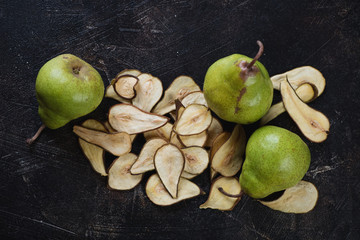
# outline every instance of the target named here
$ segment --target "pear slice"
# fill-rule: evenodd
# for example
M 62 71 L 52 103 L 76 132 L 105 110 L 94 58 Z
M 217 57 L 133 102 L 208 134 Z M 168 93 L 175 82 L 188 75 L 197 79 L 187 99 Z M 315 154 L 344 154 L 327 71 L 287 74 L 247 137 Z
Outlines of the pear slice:
M 281 82 L 285 81 L 288 79 L 291 85 L 295 90 L 305 83 L 307 83 L 313 86 L 314 88 L 315 96 L 314 98 L 320 96 L 323 92 L 325 88 L 326 83 L 325 79 L 319 70 L 316 69 L 310 66 L 304 66 L 302 67 L 296 68 L 281 74 L 276 75 L 271 77 L 271 80 L 273 84 L 274 89 L 280 90 L 280 86 Z
M 146 142 L 143 147 L 136 161 L 132 166 L 130 170 L 131 174 L 140 174 L 145 172 L 150 171 L 155 169 L 154 164 L 154 156 L 156 152 L 159 148 L 167 143 L 168 142 L 161 138 L 153 138 Z
M 161 100 L 155 107 L 152 112 L 162 115 L 166 114 L 174 110 L 175 110 L 175 99 L 183 100 L 181 99 L 190 92 L 198 91 L 202 90 L 200 88 L 191 77 L 187 76 L 179 76 L 172 82 L 168 89 L 164 92 L 164 96 Z
M 316 188 L 312 183 L 305 181 L 300 181 L 298 184 L 290 188 L 286 189 L 281 197 L 273 201 L 268 202 L 266 201 L 259 201 L 264 205 L 274 210 L 281 211 L 287 213 L 306 213 L 312 210 L 315 206 L 317 202 L 318 198 L 318 192 Z
M 233 177 L 219 177 L 212 183 L 210 191 L 209 196 L 206 202 L 201 205 L 200 204 L 200 209 L 208 209 L 206 208 L 216 209 L 224 211 L 228 211 L 233 209 L 240 200 L 241 198 L 237 198 L 229 197 L 225 195 L 218 190 L 218 188 L 222 188 L 228 193 L 235 195 L 240 193 L 241 192 L 241 188 L 238 179 L 237 179 Z
M 210 181 L 214 180 L 216 176 L 217 177 L 219 174 L 219 173 L 211 168 L 210 169 Z
M 284 105 L 288 113 L 298 126 L 306 138 L 313 142 L 321 142 L 326 140 L 329 131 L 330 125 L 328 118 L 320 112 L 310 107 L 300 99 L 296 94 L 294 90 L 291 86 L 288 81 L 283 81 L 281 84 L 281 93 Z
M 137 77 L 130 75 L 123 75 L 119 77 L 118 77 L 113 84 L 114 88 L 114 91 L 121 97 L 129 100 L 134 98 L 136 94 L 135 90 L 135 86 L 136 86 L 139 80 Z
M 129 134 L 134 134 L 152 130 L 159 128 L 163 126 L 170 120 L 166 117 L 146 112 L 132 105 L 122 103 L 124 104 L 116 104 L 110 108 L 108 116 L 108 120 L 112 128 L 113 128 L 119 132 L 126 132 Z
M 116 156 L 120 156 L 127 153 L 131 152 L 131 140 L 129 134 L 122 132 L 110 134 L 111 133 L 106 133 L 99 131 L 89 129 L 79 126 L 73 126 L 73 132 L 81 138 L 86 141 L 94 144 L 99 146 Z
M 148 131 L 149 132 L 144 132 L 144 136 L 146 140 L 148 140 L 152 138 L 157 138 L 159 137 L 164 139 L 170 141 L 170 138 L 173 126 L 174 125 L 169 122 L 163 126 L 154 130 Z
M 136 154 L 131 153 L 127 153 L 127 154 L 121 156 L 114 160 L 110 167 L 109 168 L 108 182 L 108 186 L 110 189 L 121 190 L 128 190 L 133 188 L 137 185 L 139 184 L 142 179 L 143 175 L 141 174 L 137 175 L 133 175 L 130 173 L 130 169 L 132 165 L 133 165 L 137 158 Z
M 199 175 L 200 174 L 192 174 L 185 171 L 183 171 L 181 175 L 181 178 L 189 179 L 193 179 L 195 177 Z
M 79 139 L 79 143 L 82 150 L 84 154 L 89 161 L 93 169 L 97 172 L 103 176 L 107 176 L 108 175 L 105 168 L 104 163 L 104 149 L 91 143 L 89 143 L 84 140 L 80 138 Z M 100 122 L 96 120 L 92 119 L 88 119 L 82 123 L 82 126 L 89 129 L 96 130 L 104 132 L 108 132 L 107 131 L 103 124 Z
M 207 151 L 204 148 L 195 146 L 196 147 L 190 147 L 181 149 L 185 157 L 185 165 L 184 170 L 188 173 L 193 174 L 195 175 L 200 174 L 208 167 L 209 161 L 209 155 Z
M 179 148 L 180 148 L 180 149 L 185 147 L 181 141 L 179 140 L 179 136 L 173 131 L 172 130 L 170 137 L 170 143 L 174 144 L 175 145 Z
M 156 152 L 154 158 L 154 162 L 155 168 L 162 182 L 169 193 L 173 198 L 177 198 L 178 194 L 178 186 L 180 177 L 182 172 L 184 168 L 185 162 L 184 156 L 182 152 L 179 148 L 172 144 L 166 144 L 159 148 Z
M 111 98 L 118 101 L 122 103 L 128 103 L 130 104 L 131 102 L 132 101 L 121 97 L 115 92 L 114 85 L 108 85 L 106 88 L 105 93 L 105 97 L 110 98 Z
M 212 116 L 212 121 L 208 129 L 207 130 L 208 136 L 206 141 L 204 145 L 206 147 L 211 147 L 214 140 L 219 134 L 223 132 L 223 128 L 220 122 L 217 118 L 213 117 Z
M 180 117 L 184 111 L 185 110 L 185 106 L 182 104 L 180 100 L 176 99 L 175 100 L 175 116 L 174 120 L 177 121 Z
M 213 156 L 211 162 L 211 166 L 214 170 L 218 172 L 223 176 L 230 177 L 235 175 L 240 169 L 243 162 L 243 155 L 245 151 L 246 140 L 244 128 L 240 125 L 238 123 L 234 128 L 230 137 L 216 152 Z
M 137 77 L 142 73 L 139 70 L 135 69 L 125 69 L 123 70 L 117 74 L 115 78 L 113 80 L 112 78 L 111 84 L 113 84 L 117 78 L 118 78 L 124 75 L 130 75 L 136 77 Z
M 187 147 L 196 146 L 202 147 L 204 146 L 206 141 L 208 137 L 208 135 L 207 131 L 204 131 L 198 134 L 191 135 L 185 136 L 186 135 L 182 136 L 178 135 L 178 138 L 181 143 L 185 146 Z
M 210 160 L 212 160 L 214 156 L 214 155 L 225 142 L 230 138 L 231 134 L 232 133 L 227 132 L 223 132 L 217 136 L 212 143 L 212 145 L 210 151 Z
M 117 131 L 111 127 L 110 123 L 107 121 L 106 122 L 105 120 L 104 125 L 107 130 L 107 132 L 112 133 L 118 133 L 118 131 Z M 130 134 L 130 137 L 132 144 L 135 139 L 137 135 L 138 134 Z
M 180 178 L 178 186 L 178 197 L 175 199 L 170 195 L 161 181 L 158 175 L 154 174 L 149 178 L 145 187 L 146 193 L 151 202 L 157 205 L 164 206 L 168 206 L 179 202 L 188 199 L 201 195 L 201 189 L 195 184 L 189 180 L 182 178 Z
M 210 125 L 212 120 L 212 116 L 210 111 L 206 106 L 197 104 L 192 104 L 185 108 L 179 119 L 176 122 L 173 130 L 179 135 L 191 135 L 198 134 L 204 131 L 209 128 Z
M 282 101 L 278 103 L 273 105 L 266 114 L 262 117 L 260 121 L 260 125 L 264 125 L 278 116 L 282 113 L 286 111 Z M 315 93 L 313 87 L 309 84 L 305 83 L 307 84 L 300 85 L 298 89 L 296 89 L 296 93 L 302 101 L 307 102 L 309 102 L 313 100 L 315 96 Z
M 160 99 L 163 93 L 163 89 L 162 82 L 157 78 L 149 74 L 144 73 L 138 76 L 139 81 L 138 82 L 138 83 L 135 87 L 136 93 L 136 97 L 132 99 L 132 104 L 137 107 L 147 112 L 150 112 L 155 105 Z
M 203 93 L 202 91 L 194 91 L 196 92 L 191 92 L 186 95 L 181 101 L 182 105 L 185 107 L 186 107 L 192 104 L 198 104 L 203 105 L 207 107 L 209 107 L 208 106 Z

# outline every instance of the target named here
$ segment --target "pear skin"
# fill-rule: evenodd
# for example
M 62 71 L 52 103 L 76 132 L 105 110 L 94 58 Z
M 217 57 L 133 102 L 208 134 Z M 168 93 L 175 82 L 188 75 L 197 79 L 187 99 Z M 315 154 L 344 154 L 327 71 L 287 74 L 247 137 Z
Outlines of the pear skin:
M 257 199 L 266 197 L 272 193 L 286 189 L 295 185 L 301 180 L 307 171 L 310 165 L 311 157 L 309 148 L 298 135 L 280 127 L 272 126 L 265 126 L 256 130 L 250 137 L 246 147 L 246 158 L 244 162 L 242 171 L 240 175 L 240 185 L 244 192 L 251 197 Z

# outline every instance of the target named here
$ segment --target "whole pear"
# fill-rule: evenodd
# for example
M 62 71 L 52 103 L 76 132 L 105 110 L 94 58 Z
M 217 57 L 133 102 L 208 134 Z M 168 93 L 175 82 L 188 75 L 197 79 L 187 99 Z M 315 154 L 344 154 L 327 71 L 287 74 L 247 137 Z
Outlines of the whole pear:
M 205 77 L 203 89 L 204 95 L 210 109 L 214 112 L 221 118 L 227 121 L 243 124 L 249 124 L 257 121 L 267 112 L 271 105 L 273 97 L 273 86 L 266 68 L 261 63 L 257 61 L 263 52 L 263 44 L 258 40 L 259 50 L 258 54 L 252 59 L 246 56 L 239 54 L 234 54 L 220 59 L 211 65 L 208 70 Z
M 95 110 L 102 100 L 104 95 L 104 86 L 103 81 L 100 75 L 91 65 L 79 58 L 71 54 L 63 54 L 51 59 L 42 66 L 38 73 L 35 86 L 36 92 L 36 97 L 39 103 L 38 112 L 43 124 L 33 138 L 26 140 L 29 144 L 33 142 L 44 128 L 47 127 L 51 129 L 55 129 L 63 126 L 70 121 L 85 115 Z
M 264 198 L 272 193 L 286 189 L 295 185 L 303 178 L 309 167 L 311 159 L 310 151 L 307 145 L 298 135 L 280 127 L 272 126 L 265 126 L 256 130 L 249 139 L 246 148 L 246 156 L 240 176 L 240 184 L 243 192 L 253 198 Z

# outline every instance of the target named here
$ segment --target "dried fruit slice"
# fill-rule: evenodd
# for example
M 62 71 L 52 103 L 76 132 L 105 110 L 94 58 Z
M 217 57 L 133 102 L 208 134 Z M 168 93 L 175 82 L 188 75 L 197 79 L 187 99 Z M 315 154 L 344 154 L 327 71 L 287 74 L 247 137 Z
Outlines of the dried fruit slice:
M 142 174 L 138 175 L 133 175 L 130 173 L 130 169 L 134 162 L 136 161 L 137 157 L 136 155 L 132 153 L 128 153 L 115 159 L 109 168 L 108 182 L 108 186 L 110 189 L 121 190 L 128 190 L 133 188 L 140 183 L 141 180 L 143 176 Z
M 152 130 L 159 128 L 163 126 L 170 120 L 166 117 L 146 112 L 132 105 L 128 104 L 118 104 L 111 107 L 109 111 L 109 122 L 112 127 L 119 132 L 127 132 L 128 134 L 132 134 L 139 133 Z
M 86 157 L 89 161 L 92 167 L 95 171 L 99 173 L 103 176 L 107 176 L 108 175 L 105 168 L 104 163 L 104 149 L 100 147 L 93 144 L 89 143 L 84 140 L 80 138 L 79 139 L 79 143 L 82 150 Z M 104 132 L 106 132 L 106 129 L 103 124 L 96 120 L 92 119 L 88 119 L 82 123 L 82 126 L 89 129 L 96 130 Z
M 138 76 L 139 81 L 138 82 L 138 83 L 135 87 L 136 93 L 136 97 L 132 99 L 132 104 L 137 107 L 147 112 L 150 112 L 151 110 L 160 99 L 162 95 L 163 91 L 162 82 L 157 78 L 149 74 L 144 73 Z
M 178 186 L 178 197 L 175 199 L 170 195 L 161 181 L 158 175 L 154 173 L 148 180 L 146 186 L 146 193 L 149 198 L 154 204 L 162 206 L 166 206 L 174 204 L 184 200 L 198 196 L 201 194 L 201 190 L 197 185 L 190 181 L 184 178 L 180 178 Z
M 233 194 L 235 195 L 240 193 L 241 192 L 241 188 L 238 179 L 237 179 L 233 177 L 219 177 L 212 183 L 210 191 L 209 196 L 206 202 L 201 205 L 200 204 L 200 209 L 208 209 L 206 208 L 216 209 L 224 211 L 231 210 L 234 208 L 241 198 L 239 197 L 237 198 L 229 197 L 220 192 L 218 189 L 221 188 L 228 193 Z
M 172 131 L 170 137 L 170 143 L 174 144 L 175 145 L 179 148 L 180 148 L 180 149 L 185 147 L 181 141 L 180 143 L 179 137 L 176 133 Z
M 207 128 L 208 137 L 204 145 L 204 146 L 209 147 L 211 147 L 214 140 L 219 134 L 223 132 L 223 128 L 220 122 L 217 118 L 213 117 L 212 116 L 212 121 L 208 129 Z
M 170 139 L 171 134 L 173 126 L 174 125 L 168 122 L 163 126 L 157 129 L 146 132 L 144 132 L 144 136 L 146 140 L 148 140 L 152 138 L 157 138 L 159 137 L 169 141 Z
M 192 179 L 197 176 L 199 175 L 197 174 L 192 174 L 185 171 L 183 171 L 181 175 L 182 178 L 188 179 Z
M 179 148 L 172 144 L 166 144 L 159 148 L 156 152 L 154 158 L 154 162 L 155 168 L 161 180 L 165 187 L 173 198 L 177 198 L 178 194 L 178 186 L 180 177 L 182 172 L 184 168 L 185 162 L 184 156 Z
M 105 97 L 110 98 L 111 98 L 118 101 L 122 103 L 131 103 L 131 100 L 126 99 L 121 97 L 116 93 L 113 85 L 108 85 L 106 88 L 105 93 Z
M 211 124 L 212 118 L 210 110 L 205 106 L 197 104 L 192 104 L 185 108 L 179 119 L 177 121 L 175 125 L 173 130 L 179 135 L 191 135 L 198 134 L 204 131 L 209 128 L 210 124 Z
M 305 66 L 297 68 L 296 68 L 286 72 L 285 73 L 276 75 L 271 77 L 271 80 L 273 84 L 274 89 L 280 90 L 280 86 L 281 82 L 285 81 L 288 79 L 291 85 L 294 89 L 296 89 L 300 86 L 306 83 L 310 84 L 314 87 L 315 97 L 320 96 L 324 90 L 326 83 L 325 79 L 321 73 L 321 72 L 314 68 L 309 66 Z
M 196 174 L 201 174 L 207 167 L 209 163 L 209 156 L 207 151 L 201 147 L 187 147 L 189 148 L 185 148 L 181 149 L 185 157 L 185 164 L 184 171 L 191 174 L 198 175 Z
M 290 188 L 286 189 L 281 197 L 273 201 L 268 202 L 264 201 L 260 201 L 263 205 L 267 206 L 272 209 L 288 213 L 306 213 L 312 210 L 315 206 L 318 199 L 318 192 L 316 188 L 312 183 L 304 181 L 300 181 L 298 184 Z
M 211 163 L 211 167 L 222 175 L 227 177 L 234 176 L 240 169 L 243 162 L 243 156 L 245 149 L 246 142 L 245 131 L 241 125 L 237 124 L 233 130 L 231 135 L 229 139 L 219 148 L 213 156 Z
M 92 143 L 101 147 L 113 154 L 113 155 L 118 156 L 131 152 L 131 142 L 129 134 L 122 132 L 110 134 L 111 133 L 106 133 L 99 131 L 89 129 L 79 126 L 73 126 L 73 132 L 81 138 L 87 142 Z
M 182 105 L 185 107 L 186 107 L 192 104 L 198 104 L 203 105 L 207 107 L 209 107 L 208 106 L 203 93 L 202 91 L 197 91 L 189 93 L 181 100 Z
M 290 85 L 288 81 L 283 81 L 281 84 L 281 93 L 284 105 L 288 113 L 298 126 L 302 132 L 310 141 L 317 142 L 321 142 L 325 140 L 329 131 L 330 125 L 328 118 L 320 112 L 310 107 L 305 103 L 299 99 L 294 90 Z
M 135 90 L 135 86 L 136 86 L 139 80 L 137 77 L 130 75 L 122 75 L 115 80 L 113 84 L 115 92 L 121 97 L 129 100 L 134 98 L 136 94 Z
M 113 84 L 117 78 L 118 78 L 124 75 L 131 75 L 137 77 L 142 73 L 139 70 L 135 69 L 125 69 L 123 70 L 117 74 L 115 78 L 111 81 L 111 84 Z
M 111 127 L 110 123 L 107 121 L 105 121 L 104 124 L 105 127 L 109 133 L 118 133 L 118 131 L 117 131 Z M 135 140 L 135 139 L 137 135 L 138 134 L 130 134 L 131 143 L 132 142 Z
M 273 105 L 266 114 L 262 117 L 260 121 L 260 125 L 264 125 L 268 122 L 272 120 L 282 113 L 286 111 L 282 101 L 278 103 Z M 301 100 L 305 102 L 309 102 L 313 100 L 315 96 L 315 93 L 313 87 L 309 84 L 302 84 L 296 91 L 296 93 Z
M 225 142 L 230 138 L 231 134 L 232 133 L 227 132 L 223 132 L 217 136 L 214 140 L 211 147 L 210 152 L 210 160 L 212 160 L 214 156 L 214 155 Z
M 192 78 L 187 76 L 179 76 L 174 80 L 166 91 L 165 90 L 164 96 L 161 101 L 157 104 L 153 110 L 153 112 L 162 115 L 166 114 L 174 110 L 175 110 L 175 99 L 180 99 L 181 101 L 183 97 L 187 94 L 191 92 L 198 91 L 200 91 L 200 87 L 196 84 Z
M 206 141 L 208 137 L 207 131 L 204 131 L 198 134 L 191 135 L 185 136 L 186 135 L 182 136 L 178 135 L 179 140 L 183 145 L 187 147 L 196 146 L 202 147 L 204 146 Z
M 156 152 L 159 148 L 167 143 L 168 142 L 161 138 L 153 138 L 146 142 L 143 147 L 136 162 L 133 164 L 130 170 L 131 174 L 140 174 L 145 172 L 150 171 L 155 169 L 154 164 L 154 157 Z

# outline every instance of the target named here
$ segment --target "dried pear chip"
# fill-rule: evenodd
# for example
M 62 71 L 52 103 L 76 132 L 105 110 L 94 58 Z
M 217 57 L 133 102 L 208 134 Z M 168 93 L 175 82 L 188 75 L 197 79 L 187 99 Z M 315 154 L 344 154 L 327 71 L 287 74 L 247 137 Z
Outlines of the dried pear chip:
M 295 89 L 306 83 L 311 84 L 314 88 L 315 93 L 315 98 L 323 93 L 326 83 L 325 79 L 319 70 L 309 66 L 305 66 L 297 68 L 296 68 L 281 74 L 276 75 L 271 77 L 271 80 L 273 84 L 274 89 L 280 90 L 280 86 L 281 82 L 286 81 L 286 79 L 288 79 L 292 87 Z
M 115 92 L 114 85 L 108 85 L 106 88 L 105 93 L 105 97 L 111 98 L 118 101 L 122 103 L 131 103 L 131 100 L 126 99 L 121 97 Z
M 212 145 L 210 151 L 210 160 L 213 159 L 214 155 L 225 142 L 230 138 L 231 134 L 232 133 L 227 132 L 223 132 L 217 136 L 212 143 Z
M 113 84 L 115 92 L 121 97 L 129 100 L 134 98 L 136 94 L 135 90 L 135 86 L 136 86 L 139 80 L 137 77 L 130 75 L 123 75 L 119 77 L 118 77 Z
M 184 178 L 180 178 L 178 186 L 178 197 L 175 199 L 170 195 L 161 181 L 158 175 L 154 173 L 148 180 L 146 186 L 146 193 L 151 202 L 157 205 L 166 206 L 174 204 L 184 200 L 198 196 L 201 194 L 201 189 L 197 185 L 190 181 Z
M 154 130 L 148 131 L 149 132 L 144 132 L 144 136 L 146 140 L 148 140 L 152 138 L 157 138 L 159 137 L 164 139 L 170 141 L 170 138 L 173 126 L 174 125 L 169 122 L 163 126 Z
M 188 76 L 179 76 L 174 80 L 166 91 L 165 90 L 164 96 L 161 101 L 157 104 L 153 110 L 153 112 L 162 115 L 166 114 L 174 110 L 175 110 L 175 99 L 179 99 L 182 100 L 182 98 L 186 95 L 191 92 L 198 91 L 200 91 L 200 87 L 196 84 L 192 78 Z
M 92 167 L 95 171 L 99 173 L 103 176 L 107 176 L 108 175 L 105 168 L 104 163 L 104 149 L 100 147 L 93 144 L 89 143 L 84 140 L 80 138 L 79 139 L 79 143 L 82 150 L 86 157 L 89 161 Z M 100 122 L 96 120 L 92 119 L 88 119 L 82 123 L 82 126 L 89 129 L 96 130 L 104 132 L 108 132 L 107 131 L 103 124 Z
M 99 131 L 89 129 L 79 126 L 73 126 L 73 132 L 81 138 L 86 141 L 94 144 L 99 146 L 116 156 L 120 156 L 127 153 L 131 152 L 131 142 L 129 134 L 122 132 L 110 134 L 111 133 L 106 133 Z
M 181 149 L 185 157 L 185 165 L 184 170 L 188 173 L 193 174 L 195 175 L 200 174 L 208 167 L 209 161 L 209 155 L 207 151 L 204 148 L 195 146 L 196 147 L 190 147 Z
M 126 132 L 129 134 L 134 134 L 152 130 L 159 128 L 163 126 L 170 120 L 166 117 L 146 112 L 132 105 L 128 104 L 117 104 L 112 106 L 109 111 L 108 120 L 111 126 L 116 130 L 120 132 Z
M 184 146 L 189 147 L 194 146 L 198 146 L 202 147 L 204 146 L 207 139 L 208 135 L 207 131 L 204 131 L 198 134 L 191 135 L 185 136 L 186 135 L 182 136 L 178 135 L 178 138 L 179 140 Z
M 195 177 L 199 175 L 200 174 L 192 174 L 185 171 L 183 171 L 181 175 L 181 178 L 189 179 L 193 179 Z
M 165 187 L 173 198 L 177 198 L 178 194 L 178 186 L 180 177 L 182 172 L 184 168 L 185 162 L 184 156 L 182 152 L 179 148 L 172 144 L 166 144 L 159 148 L 156 152 L 154 158 L 154 162 L 155 168 L 161 180 Z
M 161 138 L 153 138 L 146 142 L 143 147 L 136 161 L 132 166 L 130 170 L 131 174 L 140 174 L 145 172 L 150 171 L 155 169 L 154 164 L 154 156 L 156 152 L 159 148 L 167 143 L 168 142 Z
M 173 131 L 172 130 L 170 137 L 170 143 L 171 143 L 175 145 L 179 148 L 180 148 L 180 149 L 185 147 L 181 141 L 180 143 L 179 136 Z
M 110 123 L 107 121 L 105 121 L 104 124 L 105 127 L 109 133 L 116 133 L 119 131 L 117 131 L 111 127 Z M 138 134 L 130 134 L 131 143 L 132 142 L 135 140 L 135 139 L 137 135 Z
M 176 99 L 175 100 L 175 119 L 173 120 L 177 121 L 180 117 L 185 109 L 184 105 L 182 104 L 180 100 Z
M 210 169 L 210 180 L 213 181 L 211 180 L 215 179 L 215 177 L 219 175 L 219 173 L 211 168 Z
M 177 120 L 173 130 L 179 135 L 191 135 L 198 134 L 204 131 L 209 128 L 210 125 L 212 120 L 212 116 L 210 111 L 206 106 L 197 104 L 192 104 L 185 108 L 179 119 Z
M 278 116 L 282 113 L 286 111 L 282 101 L 278 103 L 273 105 L 266 114 L 262 117 L 260 121 L 260 125 L 264 125 Z M 315 95 L 315 93 L 313 87 L 309 84 L 302 84 L 297 90 L 296 88 L 296 93 L 302 101 L 307 102 L 309 102 L 314 99 Z
M 111 84 L 113 84 L 117 78 L 118 78 L 124 75 L 129 75 L 137 77 L 142 73 L 139 70 L 135 69 L 125 69 L 123 70 L 117 74 L 115 78 L 111 81 Z
M 228 193 L 235 195 L 240 193 L 241 192 L 241 188 L 238 179 L 233 177 L 219 177 L 212 183 L 210 191 L 209 196 L 206 202 L 201 205 L 200 204 L 200 209 L 208 209 L 206 208 L 216 209 L 224 211 L 232 210 L 240 200 L 241 198 L 240 197 L 236 198 L 227 196 L 220 192 L 218 188 L 221 188 Z
M 266 201 L 259 201 L 264 205 L 269 207 L 269 208 L 287 213 L 306 213 L 312 210 L 315 206 L 317 202 L 318 198 L 318 192 L 316 188 L 312 183 L 304 181 L 300 181 L 298 184 L 290 188 L 286 189 L 281 197 L 273 201 L 268 202 Z
M 131 153 L 127 153 L 127 154 L 121 156 L 114 160 L 114 161 L 109 168 L 108 181 L 108 186 L 110 189 L 121 190 L 128 190 L 133 188 L 137 185 L 139 184 L 142 179 L 143 175 L 141 174 L 137 175 L 133 175 L 130 173 L 130 169 L 134 162 L 136 161 L 137 157 L 135 154 Z
M 204 145 L 206 147 L 211 147 L 214 140 L 219 134 L 223 132 L 223 128 L 220 122 L 217 118 L 213 117 L 212 116 L 212 121 L 208 129 L 207 128 L 208 137 Z
M 208 106 L 203 93 L 202 91 L 196 91 L 194 92 L 188 93 L 181 101 L 181 102 L 185 108 L 186 107 L 192 104 L 198 104 L 203 105 L 207 107 L 209 107 Z
M 235 175 L 240 169 L 243 162 L 243 156 L 245 149 L 246 142 L 245 131 L 241 125 L 237 124 L 233 130 L 231 135 L 229 139 L 218 149 L 211 160 L 211 166 L 214 170 L 218 172 L 223 176 L 230 177 Z
M 284 105 L 288 113 L 298 126 L 302 132 L 310 141 L 317 142 L 321 142 L 326 140 L 329 131 L 330 125 L 328 118 L 320 112 L 310 107 L 305 103 L 299 99 L 294 90 L 290 85 L 288 81 L 283 81 L 281 84 L 281 93 Z
M 139 81 L 138 82 L 138 83 L 135 87 L 136 93 L 136 97 L 132 99 L 132 104 L 137 107 L 147 112 L 150 112 L 155 105 L 160 99 L 162 95 L 163 91 L 163 89 L 162 82 L 157 78 L 149 74 L 144 73 L 138 76 Z

